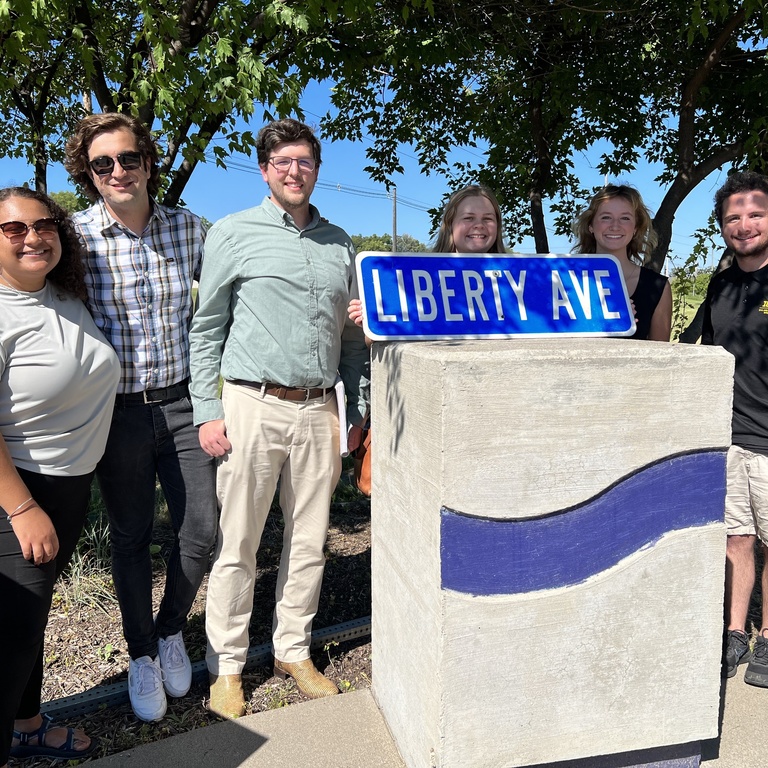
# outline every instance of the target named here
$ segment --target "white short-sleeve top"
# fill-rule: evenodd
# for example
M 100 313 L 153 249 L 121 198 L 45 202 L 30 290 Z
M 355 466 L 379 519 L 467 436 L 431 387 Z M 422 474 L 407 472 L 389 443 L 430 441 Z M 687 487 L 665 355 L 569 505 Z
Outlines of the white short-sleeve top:
M 37 292 L 23 292 L 0 285 L 0 431 L 16 467 L 43 474 L 61 476 L 80 476 L 92 471 L 103 454 L 109 430 L 120 369 L 116 354 L 98 330 L 83 302 L 48 282 Z

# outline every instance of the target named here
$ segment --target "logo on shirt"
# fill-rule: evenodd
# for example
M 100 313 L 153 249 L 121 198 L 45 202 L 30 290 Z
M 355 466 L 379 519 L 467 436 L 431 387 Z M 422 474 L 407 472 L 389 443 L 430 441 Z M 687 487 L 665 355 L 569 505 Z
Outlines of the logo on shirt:
M 762 304 L 759 308 L 758 310 L 759 312 L 764 314 L 768 314 L 768 300 L 764 300 Z

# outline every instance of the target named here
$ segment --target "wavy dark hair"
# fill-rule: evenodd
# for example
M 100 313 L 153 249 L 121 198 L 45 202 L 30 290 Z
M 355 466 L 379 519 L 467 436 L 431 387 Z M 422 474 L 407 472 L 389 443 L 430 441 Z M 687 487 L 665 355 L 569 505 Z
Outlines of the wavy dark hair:
M 651 252 L 659 240 L 653 228 L 650 213 L 638 191 L 631 186 L 608 184 L 593 195 L 586 209 L 580 213 L 574 222 L 573 230 L 578 242 L 573 252 L 582 253 L 596 253 L 596 240 L 590 228 L 600 205 L 611 199 L 620 198 L 626 201 L 632 208 L 635 216 L 636 228 L 635 233 L 627 248 L 629 259 L 641 265 L 645 262 L 645 255 Z
M 159 156 L 157 147 L 147 126 L 137 118 L 121 113 L 103 113 L 87 116 L 80 121 L 74 133 L 66 142 L 64 166 L 74 181 L 83 188 L 89 199 L 94 202 L 99 199 L 100 195 L 92 179 L 88 156 L 91 143 L 99 135 L 125 129 L 134 135 L 137 149 L 145 160 L 150 161 L 150 172 L 147 184 L 147 190 L 150 196 L 155 199 L 160 187 Z
M 456 250 L 452 232 L 453 224 L 460 204 L 465 200 L 472 197 L 483 197 L 491 203 L 496 217 L 497 229 L 496 239 L 488 253 L 506 253 L 503 243 L 503 228 L 502 217 L 499 204 L 494 194 L 489 188 L 482 185 L 470 185 L 460 189 L 452 194 L 445 206 L 433 251 L 440 253 L 450 253 Z
M 258 164 L 262 167 L 266 165 L 274 148 L 283 143 L 293 143 L 301 141 L 305 141 L 309 143 L 317 169 L 321 164 L 321 147 L 320 143 L 311 127 L 292 118 L 287 118 L 269 123 L 260 130 L 256 139 L 256 145 Z
M 58 264 L 48 273 L 47 279 L 60 288 L 85 301 L 87 297 L 86 287 L 84 278 L 85 272 L 83 257 L 83 247 L 66 211 L 47 195 L 41 192 L 24 187 L 7 187 L 0 190 L 0 204 L 12 198 L 35 200 L 47 208 L 50 217 L 57 221 L 59 237 L 62 249 L 61 257 Z
M 753 171 L 742 171 L 730 174 L 724 184 L 716 193 L 714 199 L 714 206 L 715 216 L 719 226 L 722 230 L 724 204 L 727 199 L 733 195 L 757 191 L 768 195 L 768 177 Z

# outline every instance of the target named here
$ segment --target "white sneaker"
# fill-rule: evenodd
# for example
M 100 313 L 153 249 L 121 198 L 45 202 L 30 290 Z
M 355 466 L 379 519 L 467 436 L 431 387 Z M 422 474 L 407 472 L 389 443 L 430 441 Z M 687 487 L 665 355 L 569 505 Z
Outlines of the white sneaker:
M 166 695 L 163 686 L 163 673 L 158 659 L 153 659 L 147 655 L 134 660 L 130 659 L 129 664 L 128 683 L 130 703 L 137 718 L 147 722 L 160 720 L 165 715 L 167 707 Z
M 186 650 L 181 631 L 164 639 L 160 638 L 158 642 L 158 660 L 164 674 L 163 678 L 165 690 L 171 697 L 184 697 L 188 692 L 191 685 L 191 664 Z

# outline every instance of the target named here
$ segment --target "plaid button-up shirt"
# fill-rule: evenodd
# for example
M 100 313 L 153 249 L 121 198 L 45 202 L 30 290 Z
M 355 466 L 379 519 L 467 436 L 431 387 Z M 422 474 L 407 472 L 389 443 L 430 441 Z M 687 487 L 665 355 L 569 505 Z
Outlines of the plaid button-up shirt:
M 145 230 L 137 235 L 115 220 L 101 200 L 87 210 L 74 214 L 72 219 L 86 247 L 86 280 L 89 307 L 97 326 L 114 348 L 121 363 L 122 371 L 118 392 L 131 393 L 170 386 L 189 376 L 189 346 L 188 333 L 193 312 L 193 282 L 200 274 L 205 231 L 199 217 L 184 209 L 171 209 L 153 202 L 153 211 Z

